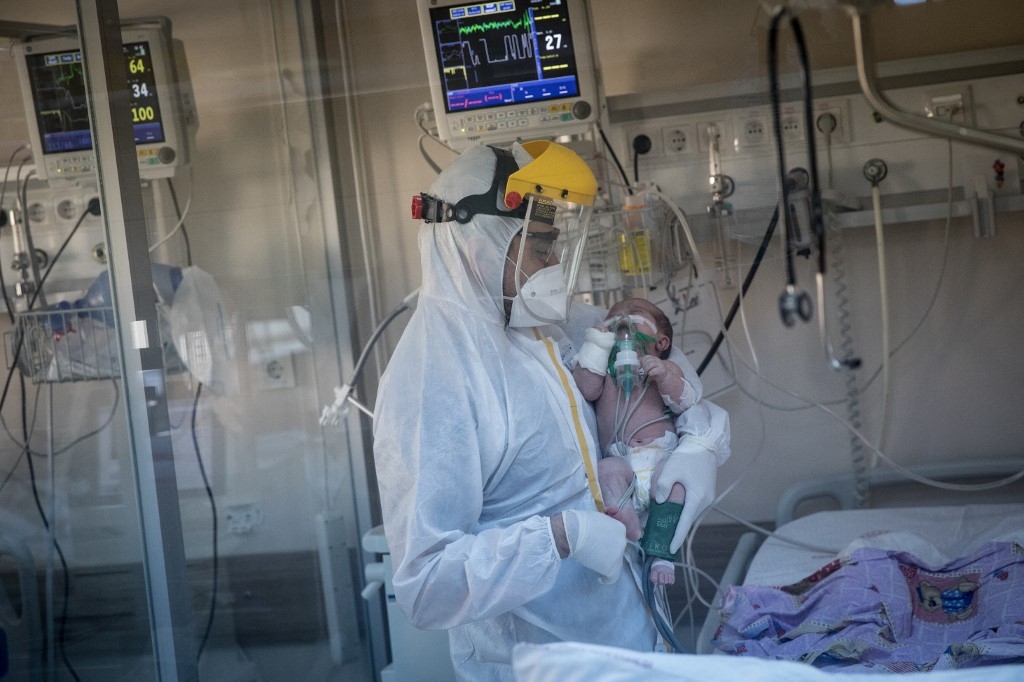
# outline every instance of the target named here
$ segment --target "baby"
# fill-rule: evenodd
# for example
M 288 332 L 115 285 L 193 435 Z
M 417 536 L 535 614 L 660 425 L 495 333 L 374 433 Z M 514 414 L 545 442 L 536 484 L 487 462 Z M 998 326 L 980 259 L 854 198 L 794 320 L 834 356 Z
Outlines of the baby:
M 650 503 L 651 485 L 659 474 L 665 458 L 676 449 L 678 442 L 674 424 L 675 417 L 694 404 L 698 395 L 677 364 L 668 360 L 672 345 L 672 327 L 666 315 L 654 303 L 633 297 L 611 306 L 607 322 L 613 325 L 624 316 L 632 321 L 641 343 L 637 351 L 643 378 L 637 386 L 620 386 L 609 371 L 609 357 L 615 342 L 615 333 L 600 325 L 586 331 L 586 340 L 578 356 L 579 363 L 572 373 L 583 396 L 595 405 L 602 458 L 598 463 L 598 479 L 606 505 L 605 512 L 625 524 L 629 540 L 639 539 Z M 651 581 L 657 584 L 674 584 L 674 567 L 672 563 L 658 559 L 651 568 Z M 686 492 L 678 483 L 672 486 L 668 501 L 682 504 Z

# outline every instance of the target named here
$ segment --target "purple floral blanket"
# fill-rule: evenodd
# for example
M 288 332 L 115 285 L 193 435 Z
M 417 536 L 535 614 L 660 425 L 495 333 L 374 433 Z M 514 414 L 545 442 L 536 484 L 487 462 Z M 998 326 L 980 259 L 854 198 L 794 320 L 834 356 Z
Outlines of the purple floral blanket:
M 1011 542 L 992 542 L 981 546 L 975 553 L 940 566 L 927 566 L 907 552 L 863 547 L 844 556 L 797 583 L 783 587 L 741 586 L 730 588 L 725 596 L 721 623 L 714 638 L 716 648 L 730 654 L 805 662 L 823 669 L 892 672 L 911 672 L 1024 662 L 1024 546 Z

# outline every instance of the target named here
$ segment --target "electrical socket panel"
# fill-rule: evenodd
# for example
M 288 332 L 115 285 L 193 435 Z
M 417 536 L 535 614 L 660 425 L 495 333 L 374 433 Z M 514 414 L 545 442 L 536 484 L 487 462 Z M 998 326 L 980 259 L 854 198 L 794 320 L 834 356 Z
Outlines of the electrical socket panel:
M 660 127 L 651 124 L 637 126 L 627 129 L 625 144 L 629 159 L 632 160 L 634 154 L 633 147 L 633 140 L 639 135 L 645 135 L 651 140 L 651 149 L 645 154 L 641 155 L 640 160 L 660 158 L 664 155 L 663 136 Z
M 710 138 L 709 133 L 711 129 L 715 128 L 720 151 L 729 145 L 732 138 L 730 132 L 730 127 L 727 120 L 723 119 L 718 120 L 706 121 L 698 122 L 695 126 L 697 130 L 698 147 L 700 152 L 704 153 L 710 151 Z
M 824 132 L 830 120 L 834 126 L 831 132 L 830 138 L 831 144 L 849 144 L 853 139 L 850 128 L 851 118 L 849 100 L 844 98 L 832 100 L 821 100 L 813 102 L 813 118 L 815 122 L 815 134 L 818 141 L 824 142 L 825 136 Z
M 676 156 L 690 153 L 694 151 L 694 145 L 695 139 L 693 126 L 689 124 L 677 124 L 662 128 L 663 145 L 666 156 Z
M 785 104 L 780 107 L 779 117 L 782 136 L 785 142 L 794 142 L 806 140 L 805 119 L 805 113 L 802 105 L 790 104 Z
M 271 390 L 275 389 L 294 388 L 296 381 L 293 356 L 289 354 L 278 358 L 273 358 L 255 366 L 258 384 L 263 389 Z
M 738 153 L 750 149 L 757 148 L 771 145 L 773 139 L 769 113 L 765 110 L 753 109 L 740 112 L 736 118 L 736 127 L 735 148 Z

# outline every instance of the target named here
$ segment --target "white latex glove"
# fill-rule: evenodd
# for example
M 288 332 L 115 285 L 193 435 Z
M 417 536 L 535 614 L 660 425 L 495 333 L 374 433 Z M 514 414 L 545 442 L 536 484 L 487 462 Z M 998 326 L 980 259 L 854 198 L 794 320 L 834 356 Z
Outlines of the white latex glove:
M 709 442 L 698 437 L 684 435 L 675 451 L 665 459 L 663 468 L 652 486 L 652 494 L 659 504 L 667 499 L 673 484 L 680 483 L 685 489 L 685 498 L 682 512 L 670 545 L 670 550 L 673 554 L 678 551 L 695 520 L 714 500 L 718 463 L 715 451 Z
M 596 328 L 588 328 L 584 334 L 584 343 L 577 355 L 578 365 L 590 371 L 603 376 L 607 373 L 610 353 L 615 341 L 614 333 L 610 331 L 603 331 Z
M 624 524 L 604 514 L 594 511 L 565 510 L 562 514 L 565 531 L 570 551 L 569 555 L 581 564 L 603 576 L 603 582 L 612 583 L 618 579 L 622 568 L 624 553 L 626 546 L 626 530 Z

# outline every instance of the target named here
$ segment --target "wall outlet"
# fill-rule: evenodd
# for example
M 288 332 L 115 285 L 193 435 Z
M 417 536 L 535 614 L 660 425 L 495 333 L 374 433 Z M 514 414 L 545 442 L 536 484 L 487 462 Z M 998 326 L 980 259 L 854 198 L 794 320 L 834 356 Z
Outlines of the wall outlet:
M 831 130 L 830 137 L 831 144 L 849 144 L 853 139 L 850 129 L 849 99 L 839 99 L 837 100 L 827 100 L 815 102 L 813 106 L 816 138 L 823 142 L 825 138 L 825 130 Z
M 802 107 L 790 106 L 783 106 L 780 111 L 780 125 L 783 138 L 784 141 L 802 141 L 806 139 L 805 120 L 804 113 Z
M 292 388 L 296 386 L 295 379 L 294 361 L 292 355 L 288 354 L 277 358 L 273 358 L 254 366 L 258 382 L 261 388 L 270 390 L 275 389 Z
M 663 145 L 667 156 L 686 154 L 692 151 L 694 138 L 692 125 L 687 124 L 681 124 L 662 128 Z
M 264 518 L 262 509 L 255 503 L 249 504 L 241 504 L 229 505 L 226 510 L 227 532 L 233 534 L 245 534 L 251 532 L 256 528 L 263 524 Z
M 699 152 L 708 152 L 710 149 L 711 134 L 717 140 L 720 152 L 725 147 L 730 144 L 731 138 L 728 122 L 724 120 L 707 121 L 703 121 L 696 124 Z
M 647 153 L 640 156 L 641 162 L 645 159 L 661 158 L 664 155 L 663 138 L 660 128 L 652 125 L 650 126 L 638 126 L 627 130 L 626 134 L 625 147 L 631 164 L 634 155 L 633 146 L 633 140 L 639 135 L 647 135 L 651 141 L 651 148 Z
M 772 132 L 767 113 L 759 110 L 751 110 L 740 114 L 737 125 L 736 145 L 737 151 L 769 145 L 772 139 Z

